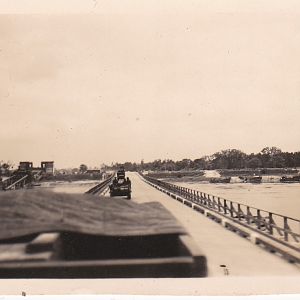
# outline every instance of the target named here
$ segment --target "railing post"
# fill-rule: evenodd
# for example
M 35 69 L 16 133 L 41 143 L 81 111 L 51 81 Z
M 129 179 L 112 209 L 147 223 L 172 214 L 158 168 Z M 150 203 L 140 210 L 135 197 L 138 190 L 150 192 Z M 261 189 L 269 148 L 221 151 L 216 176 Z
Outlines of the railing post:
M 238 220 L 241 220 L 241 213 L 240 215 L 241 211 L 240 204 L 238 204 Z
M 224 199 L 224 214 L 227 214 L 227 201 L 228 200 Z
M 221 204 L 219 196 L 218 198 L 218 210 L 220 213 L 221 209 Z
M 287 217 L 284 217 L 284 240 L 287 241 L 288 241 L 288 234 L 287 230 L 289 230 L 288 221 Z
M 273 227 L 274 221 L 273 220 L 273 216 L 271 212 L 269 212 L 269 232 L 272 236 L 273 232 Z
M 247 206 L 247 224 L 250 224 L 250 219 L 251 213 L 250 212 L 250 208 L 251 207 Z
M 257 223 L 257 228 L 260 229 L 261 227 L 261 216 L 260 211 L 261 210 L 257 209 L 257 220 L 256 225 Z
M 230 216 L 233 217 L 234 217 L 233 212 L 233 204 L 231 200 L 230 203 Z

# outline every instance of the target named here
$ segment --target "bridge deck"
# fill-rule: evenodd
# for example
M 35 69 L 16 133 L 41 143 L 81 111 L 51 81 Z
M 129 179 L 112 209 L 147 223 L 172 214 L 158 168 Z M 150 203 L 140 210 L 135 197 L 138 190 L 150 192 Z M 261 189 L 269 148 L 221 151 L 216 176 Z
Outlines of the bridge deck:
M 211 277 L 224 275 L 224 268 L 220 265 L 225 265 L 229 272 L 229 276 L 300 276 L 300 271 L 298 267 L 273 254 L 269 253 L 239 236 L 225 229 L 218 224 L 173 199 L 165 194 L 158 191 L 141 180 L 137 173 L 130 173 L 133 189 L 132 200 L 140 203 L 152 201 L 158 201 L 168 209 L 181 223 L 186 229 L 199 247 L 207 255 L 209 276 Z

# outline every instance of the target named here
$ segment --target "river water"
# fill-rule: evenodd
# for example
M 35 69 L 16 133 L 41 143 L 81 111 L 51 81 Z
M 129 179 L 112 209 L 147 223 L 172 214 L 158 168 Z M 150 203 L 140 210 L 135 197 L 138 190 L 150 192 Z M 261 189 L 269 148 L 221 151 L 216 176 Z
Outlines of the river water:
M 64 181 L 48 182 L 43 182 L 39 188 L 50 190 L 61 193 L 84 194 L 82 193 L 84 193 L 91 188 L 101 182 L 98 180 L 84 180 L 80 181 L 74 181 L 68 182 Z
M 171 182 L 174 184 L 210 194 L 251 206 L 276 213 L 288 216 L 293 218 L 300 219 L 300 183 L 263 183 L 259 184 L 241 183 L 217 184 L 213 184 L 205 182 Z M 97 180 L 83 180 L 68 182 L 64 181 L 50 182 L 44 182 L 39 188 L 48 189 L 55 192 L 76 193 L 82 194 L 100 182 Z
M 300 219 L 300 183 L 263 183 L 259 184 L 241 183 L 217 184 L 213 184 L 205 182 L 171 182 L 174 184 L 210 194 L 251 206 L 276 213 L 288 216 L 293 218 Z M 63 182 L 44 182 L 39 188 L 49 189 L 55 192 L 76 193 L 82 194 L 100 182 L 97 180 L 81 180 L 83 181 Z
M 203 192 L 230 200 L 265 210 L 295 218 L 300 220 L 300 183 L 264 183 L 258 184 L 242 183 L 217 184 L 193 182 L 172 182 L 173 184 Z

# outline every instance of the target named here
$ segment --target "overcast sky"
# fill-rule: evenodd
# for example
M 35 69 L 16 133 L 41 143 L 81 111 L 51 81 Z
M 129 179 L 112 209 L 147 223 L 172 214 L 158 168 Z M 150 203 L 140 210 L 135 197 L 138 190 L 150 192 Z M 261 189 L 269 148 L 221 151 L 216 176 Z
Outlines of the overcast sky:
M 264 146 L 277 146 L 286 151 L 299 151 L 300 137 L 299 123 L 300 95 L 300 1 L 135 1 L 86 1 L 84 5 L 77 0 L 78 6 L 54 6 L 38 6 L 38 1 L 23 1 L 13 7 L 14 1 L 7 2 L 4 11 L 11 15 L 0 15 L 0 144 L 0 159 L 14 161 L 29 160 L 37 164 L 42 160 L 54 160 L 57 167 L 79 166 L 81 162 L 96 167 L 103 163 L 163 159 L 197 158 L 223 149 L 236 148 L 248 153 L 259 152 Z M 60 8 L 63 12 L 82 13 L 78 14 L 58 14 Z M 43 14 L 15 14 L 23 11 Z M 29 2 L 37 5 L 30 8 Z

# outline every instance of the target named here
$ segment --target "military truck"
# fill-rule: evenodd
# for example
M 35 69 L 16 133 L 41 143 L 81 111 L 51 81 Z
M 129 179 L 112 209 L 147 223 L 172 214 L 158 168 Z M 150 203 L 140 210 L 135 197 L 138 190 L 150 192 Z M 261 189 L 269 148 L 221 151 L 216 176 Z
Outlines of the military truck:
M 126 199 L 131 199 L 131 182 L 127 176 L 127 180 L 125 176 L 125 170 L 123 169 L 121 169 L 117 171 L 117 175 L 113 180 L 112 185 L 111 183 L 109 187 L 110 191 L 110 197 L 121 196 L 125 196 L 128 198 Z

